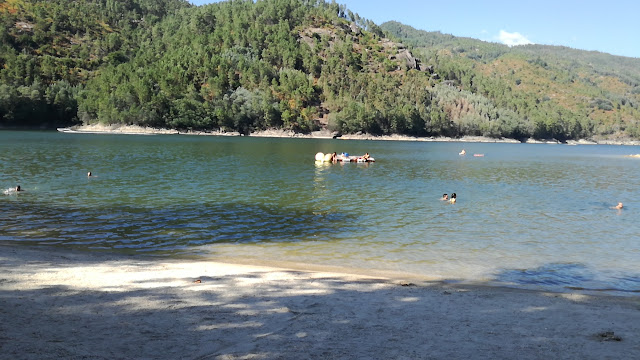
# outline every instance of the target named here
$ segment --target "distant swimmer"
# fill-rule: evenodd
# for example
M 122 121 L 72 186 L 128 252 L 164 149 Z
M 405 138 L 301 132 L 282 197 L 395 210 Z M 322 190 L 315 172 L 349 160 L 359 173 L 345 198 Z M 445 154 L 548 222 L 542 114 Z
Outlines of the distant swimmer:
M 449 199 L 448 195 L 449 194 L 445 193 L 440 200 L 444 201 L 448 201 Z
M 4 194 L 7 195 L 11 194 L 15 192 L 16 193 L 20 192 L 24 192 L 24 190 L 19 186 L 21 185 L 18 185 L 14 188 L 10 188 L 3 191 Z
M 623 203 L 619 202 L 615 207 L 611 207 L 614 209 L 618 209 L 619 210 L 623 208 Z
M 462 151 L 460 151 L 459 155 L 463 156 L 466 155 L 466 152 L 463 148 Z
M 451 195 L 451 199 L 449 200 L 451 204 L 457 203 L 456 202 L 457 197 L 456 193 L 452 193 Z
M 98 177 L 97 175 L 93 175 L 91 171 L 89 171 L 87 175 L 88 178 L 94 177 Z

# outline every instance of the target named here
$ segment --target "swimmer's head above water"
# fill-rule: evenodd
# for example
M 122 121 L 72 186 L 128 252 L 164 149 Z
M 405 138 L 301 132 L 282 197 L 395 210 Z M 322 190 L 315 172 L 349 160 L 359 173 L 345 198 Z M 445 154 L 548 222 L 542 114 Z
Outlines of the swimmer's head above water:
M 20 185 L 16 185 L 18 186 L 10 188 L 3 190 L 3 192 L 6 196 L 7 195 L 14 193 L 23 192 L 22 187 L 21 189 Z

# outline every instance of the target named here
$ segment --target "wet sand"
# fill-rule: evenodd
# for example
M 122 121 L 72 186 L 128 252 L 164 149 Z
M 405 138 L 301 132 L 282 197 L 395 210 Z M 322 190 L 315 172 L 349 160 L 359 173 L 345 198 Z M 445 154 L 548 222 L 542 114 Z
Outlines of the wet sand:
M 459 286 L 448 284 L 410 281 L 402 278 L 236 264 L 184 259 L 177 260 L 2 245 L 0 251 L 0 359 L 515 359 L 627 359 L 640 357 L 640 299 L 636 297 L 588 296 L 479 286 Z

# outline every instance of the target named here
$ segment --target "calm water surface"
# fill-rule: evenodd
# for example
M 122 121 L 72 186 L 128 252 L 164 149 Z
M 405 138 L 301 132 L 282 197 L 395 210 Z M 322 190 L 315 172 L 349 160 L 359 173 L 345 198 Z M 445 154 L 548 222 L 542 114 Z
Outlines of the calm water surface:
M 501 285 L 552 290 L 581 289 L 619 294 L 640 293 L 640 196 L 636 188 L 640 182 L 640 159 L 623 156 L 640 152 L 640 148 L 631 146 L 450 143 L 252 138 L 244 137 L 101 135 L 0 131 L 0 186 L 2 190 L 21 185 L 25 192 L 0 194 L 0 242 L 80 248 L 95 251 L 113 251 L 161 256 L 203 256 L 215 259 L 240 259 L 260 261 L 282 261 L 412 273 L 448 281 L 481 281 Z M 378 161 L 370 164 L 315 164 L 315 152 L 371 153 Z M 458 203 L 451 205 L 438 200 L 445 193 L 458 193 Z M 619 200 L 626 205 L 622 211 L 611 209 Z M 465 147 L 467 156 L 457 155 Z M 86 177 L 89 170 L 97 177 Z

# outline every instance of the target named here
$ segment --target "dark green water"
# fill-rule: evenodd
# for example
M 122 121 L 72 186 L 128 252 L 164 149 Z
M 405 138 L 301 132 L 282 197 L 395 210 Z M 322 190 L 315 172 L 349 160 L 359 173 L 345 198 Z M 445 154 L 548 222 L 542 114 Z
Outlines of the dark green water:
M 0 195 L 0 242 L 80 248 L 92 251 L 113 251 L 161 256 L 197 255 L 220 259 L 241 258 L 248 261 L 279 261 L 408 272 L 445 280 L 477 281 L 554 290 L 577 288 L 616 293 L 640 292 L 640 226 L 637 220 L 640 208 L 640 159 L 623 156 L 640 152 L 639 147 L 364 141 L 158 135 L 103 135 L 0 131 L 0 186 L 6 190 L 19 184 L 26 192 Z M 378 160 L 370 164 L 315 164 L 314 154 L 333 151 L 360 154 L 368 152 Z M 456 205 L 438 201 L 444 192 L 459 194 Z M 622 211 L 609 208 L 620 201 L 626 205 Z M 465 147 L 467 156 L 457 155 Z

